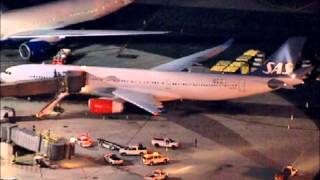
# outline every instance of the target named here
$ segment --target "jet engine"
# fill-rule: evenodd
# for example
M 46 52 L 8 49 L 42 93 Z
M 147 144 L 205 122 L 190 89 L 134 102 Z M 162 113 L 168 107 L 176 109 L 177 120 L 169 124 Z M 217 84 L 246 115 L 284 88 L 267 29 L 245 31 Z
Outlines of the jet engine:
M 40 58 L 45 58 L 48 54 L 51 49 L 52 51 L 53 46 L 49 43 L 51 42 L 43 41 L 29 41 L 20 45 L 19 50 L 20 55 L 22 59 L 32 61 L 36 61 L 43 60 Z
M 108 114 L 119 113 L 123 112 L 124 108 L 124 107 L 123 103 L 110 99 L 96 98 L 92 98 L 88 100 L 88 104 L 89 110 L 91 113 L 102 114 Z
M 282 81 L 277 79 L 272 79 L 268 81 L 268 87 L 272 89 L 278 89 L 286 87 L 285 86 L 285 82 Z

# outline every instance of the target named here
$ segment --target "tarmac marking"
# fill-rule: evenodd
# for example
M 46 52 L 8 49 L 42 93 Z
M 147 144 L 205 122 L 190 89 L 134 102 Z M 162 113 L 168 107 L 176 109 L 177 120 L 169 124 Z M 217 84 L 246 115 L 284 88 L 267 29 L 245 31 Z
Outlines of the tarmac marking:
M 126 142 L 127 145 L 131 143 L 131 142 L 136 136 L 140 131 L 141 133 L 141 130 L 145 127 L 148 122 L 149 121 L 145 121 L 138 129 L 135 134 L 131 137 L 127 143 Z
M 87 179 L 88 179 L 88 176 L 85 171 L 84 168 L 80 167 L 82 168 L 80 168 L 82 173 L 84 174 L 84 178 Z
M 271 159 L 266 156 L 255 149 L 253 147 L 247 140 L 242 137 L 236 132 L 222 124 L 216 120 L 212 118 L 205 115 L 201 115 L 201 117 L 198 115 L 194 116 L 192 115 L 187 117 L 175 116 L 168 116 L 169 120 L 178 124 L 206 138 L 208 138 L 217 143 L 253 161 L 266 167 L 274 168 L 277 167 L 282 167 Z
M 281 125 L 272 123 L 268 123 L 267 121 L 263 122 L 260 121 L 246 120 L 246 118 L 235 118 L 235 116 L 232 116 L 232 118 L 230 118 L 230 115 L 224 115 L 220 114 L 218 115 L 222 117 L 226 120 L 231 120 L 242 122 L 249 124 L 259 125 L 263 126 L 267 126 L 277 128 L 288 129 L 286 128 L 291 129 L 299 130 L 316 131 L 314 132 L 319 131 L 315 128 L 307 128 L 295 126 L 291 126 L 290 124 L 285 124 Z M 288 128 L 288 125 L 290 125 L 290 128 Z

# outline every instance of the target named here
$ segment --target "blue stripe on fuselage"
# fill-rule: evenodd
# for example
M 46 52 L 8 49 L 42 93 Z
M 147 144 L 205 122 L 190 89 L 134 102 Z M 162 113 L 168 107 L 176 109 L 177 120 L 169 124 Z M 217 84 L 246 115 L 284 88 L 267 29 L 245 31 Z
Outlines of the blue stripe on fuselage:
M 1 49 L 12 49 L 17 48 L 24 42 L 29 40 L 27 39 L 4 39 L 6 40 L 1 40 L 0 43 Z

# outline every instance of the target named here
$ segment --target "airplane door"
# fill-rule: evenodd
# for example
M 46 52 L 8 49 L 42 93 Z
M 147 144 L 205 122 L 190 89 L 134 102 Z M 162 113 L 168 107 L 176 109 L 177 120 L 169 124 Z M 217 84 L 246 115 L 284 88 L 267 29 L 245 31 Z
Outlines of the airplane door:
M 166 82 L 165 89 L 167 90 L 171 89 L 171 81 L 167 79 Z
M 244 86 L 246 86 L 245 79 L 240 78 L 242 79 L 239 80 L 239 91 L 241 92 L 245 92 L 246 91 L 246 87 Z

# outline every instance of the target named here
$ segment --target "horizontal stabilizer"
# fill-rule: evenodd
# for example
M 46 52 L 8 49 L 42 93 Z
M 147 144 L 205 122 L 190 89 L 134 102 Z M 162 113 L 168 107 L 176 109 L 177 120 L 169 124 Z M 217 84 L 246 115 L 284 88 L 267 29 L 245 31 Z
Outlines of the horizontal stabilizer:
M 307 75 L 310 75 L 314 68 L 315 67 L 312 66 L 308 67 L 304 67 L 300 68 L 292 73 L 291 76 L 292 78 L 305 79 L 309 76 Z

